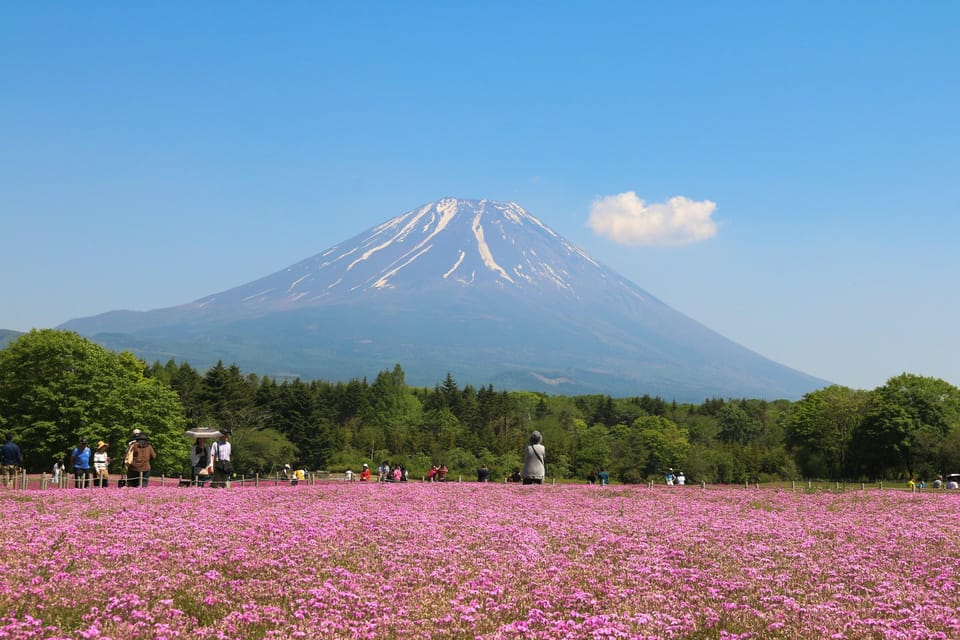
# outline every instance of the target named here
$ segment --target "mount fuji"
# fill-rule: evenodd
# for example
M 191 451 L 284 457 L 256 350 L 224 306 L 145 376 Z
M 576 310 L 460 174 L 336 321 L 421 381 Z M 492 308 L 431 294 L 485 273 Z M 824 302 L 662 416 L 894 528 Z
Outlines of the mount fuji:
M 70 321 L 62 325 L 113 349 L 128 349 L 149 361 L 176 358 L 202 370 L 220 360 L 237 363 L 244 371 L 282 378 L 341 380 L 369 376 L 400 363 L 410 385 L 434 386 L 450 372 L 458 383 L 570 395 L 596 393 L 618 396 L 654 395 L 683 402 L 696 402 L 708 397 L 795 398 L 829 383 L 771 361 L 731 341 L 662 303 L 637 285 L 602 265 L 515 203 L 447 198 L 410 210 L 329 249 L 261 279 L 178 306 L 144 312 L 116 311 Z

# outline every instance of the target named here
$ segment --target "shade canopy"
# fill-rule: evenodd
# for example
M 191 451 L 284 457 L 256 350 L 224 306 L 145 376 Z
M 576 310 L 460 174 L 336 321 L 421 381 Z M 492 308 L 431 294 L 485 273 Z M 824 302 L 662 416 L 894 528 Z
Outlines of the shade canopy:
M 206 428 L 197 428 L 185 431 L 185 435 L 190 438 L 198 438 L 213 439 L 221 437 L 221 432 L 217 430 Z

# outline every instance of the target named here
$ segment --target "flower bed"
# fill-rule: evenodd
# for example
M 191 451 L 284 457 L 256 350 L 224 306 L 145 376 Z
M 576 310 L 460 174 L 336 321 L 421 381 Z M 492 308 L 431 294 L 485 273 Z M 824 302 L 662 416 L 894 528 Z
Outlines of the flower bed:
M 745 488 L 548 486 L 485 484 L 378 484 L 339 482 L 295 487 L 266 485 L 253 490 L 168 488 L 0 492 L 0 638 L 34 639 L 59 638 L 286 638 L 764 638 L 959 638 L 960 495 L 882 491 L 807 494 Z

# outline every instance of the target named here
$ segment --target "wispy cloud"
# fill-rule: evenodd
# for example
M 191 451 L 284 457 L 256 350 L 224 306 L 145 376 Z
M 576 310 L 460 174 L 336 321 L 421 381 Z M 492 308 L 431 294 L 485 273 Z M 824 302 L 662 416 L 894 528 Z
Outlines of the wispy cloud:
M 631 246 L 650 245 L 682 245 L 700 241 L 713 237 L 717 231 L 717 225 L 711 218 L 717 204 L 709 200 L 694 201 L 682 196 L 675 196 L 662 203 L 647 203 L 631 191 L 623 193 L 599 198 L 593 202 L 587 224 L 597 234 L 620 244 Z

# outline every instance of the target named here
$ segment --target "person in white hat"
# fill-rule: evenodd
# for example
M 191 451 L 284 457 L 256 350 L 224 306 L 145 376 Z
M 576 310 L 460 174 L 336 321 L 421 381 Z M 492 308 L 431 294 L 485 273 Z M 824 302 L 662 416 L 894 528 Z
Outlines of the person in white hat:
M 108 449 L 108 443 L 101 440 L 97 444 L 97 448 L 93 455 L 94 475 L 94 486 L 106 488 L 108 485 L 109 480 L 108 475 L 108 468 L 110 460 Z

